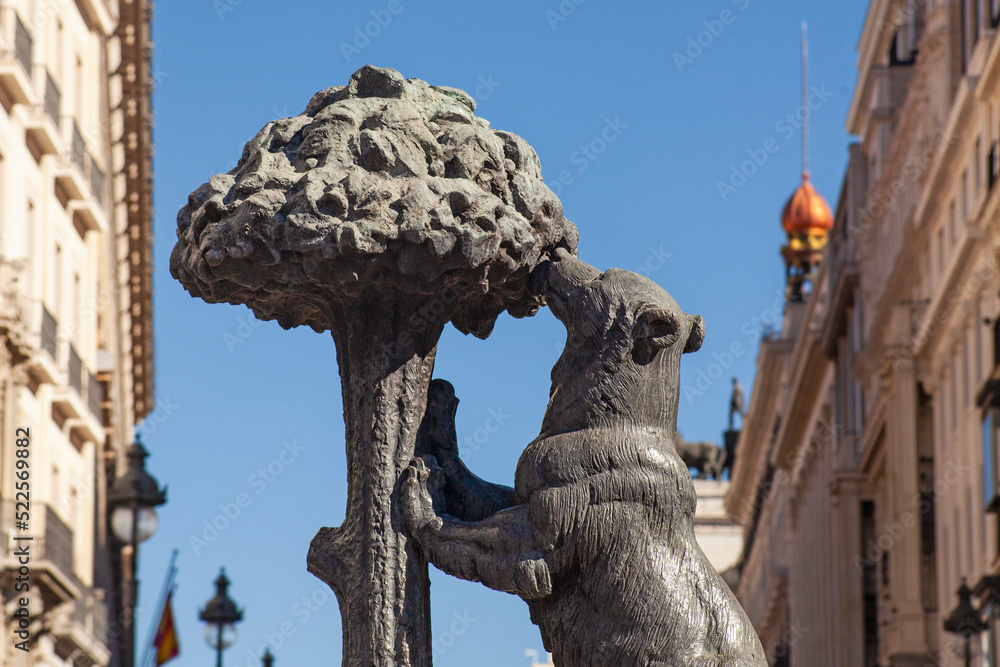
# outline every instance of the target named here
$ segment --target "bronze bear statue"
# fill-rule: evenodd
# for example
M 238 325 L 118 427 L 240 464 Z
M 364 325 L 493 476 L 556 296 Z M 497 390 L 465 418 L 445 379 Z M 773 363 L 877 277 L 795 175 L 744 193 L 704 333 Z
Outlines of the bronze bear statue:
M 429 561 L 446 573 L 523 597 L 556 665 L 581 667 L 686 666 L 767 667 L 763 649 L 742 607 L 696 544 L 693 526 L 696 497 L 690 474 L 675 450 L 680 355 L 698 350 L 705 334 L 701 317 L 684 314 L 673 299 L 655 283 L 634 273 L 613 269 L 603 272 L 565 254 L 537 269 L 535 279 L 553 313 L 568 329 L 567 345 L 553 369 L 550 397 L 540 434 L 520 455 L 513 489 L 479 480 L 459 459 L 454 424 L 457 402 L 450 384 L 437 379 L 431 386 L 428 407 L 418 440 L 418 456 L 401 478 L 400 505 L 405 525 Z

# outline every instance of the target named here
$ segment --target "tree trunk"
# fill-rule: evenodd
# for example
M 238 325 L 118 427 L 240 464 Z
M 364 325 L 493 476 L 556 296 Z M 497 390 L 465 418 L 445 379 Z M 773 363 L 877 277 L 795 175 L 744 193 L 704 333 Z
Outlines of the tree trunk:
M 398 305 L 377 309 L 370 302 L 365 309 L 338 320 L 344 325 L 334 332 L 342 385 L 347 450 L 348 498 L 344 523 L 336 528 L 321 528 L 312 541 L 308 557 L 308 570 L 331 586 L 338 598 L 343 624 L 343 666 L 348 667 L 431 667 L 431 647 L 428 565 L 403 533 L 395 493 L 399 476 L 413 458 L 416 435 L 426 407 L 428 385 L 432 375 L 436 343 L 444 324 L 415 331 L 411 320 Z

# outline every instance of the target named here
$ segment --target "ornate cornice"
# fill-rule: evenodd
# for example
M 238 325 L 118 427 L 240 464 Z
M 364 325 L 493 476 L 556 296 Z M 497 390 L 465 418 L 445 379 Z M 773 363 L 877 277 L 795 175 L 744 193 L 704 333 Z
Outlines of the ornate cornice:
M 124 260 L 128 269 L 127 312 L 131 314 L 129 351 L 132 358 L 132 384 L 135 421 L 139 421 L 153 408 L 152 244 L 153 240 L 152 225 L 152 97 L 153 82 L 151 71 L 152 44 L 150 36 L 151 0 L 133 0 L 121 3 L 119 24 L 115 34 L 121 45 L 122 60 L 117 73 L 121 80 L 122 96 L 120 110 L 123 115 L 123 132 L 120 142 L 125 158 L 124 162 L 125 198 L 119 205 L 124 206 L 127 223 L 128 255 Z

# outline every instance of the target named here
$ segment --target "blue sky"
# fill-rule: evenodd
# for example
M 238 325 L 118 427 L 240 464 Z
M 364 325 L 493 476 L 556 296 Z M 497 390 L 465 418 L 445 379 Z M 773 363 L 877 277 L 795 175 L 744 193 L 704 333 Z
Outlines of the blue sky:
M 155 297 L 157 409 L 143 426 L 149 469 L 170 489 L 157 534 L 141 547 L 141 634 L 145 634 L 171 549 L 180 549 L 174 611 L 181 635 L 181 665 L 212 664 L 196 613 L 213 593 L 212 582 L 222 565 L 232 580 L 231 596 L 246 609 L 237 644 L 225 654 L 229 667 L 261 664 L 252 655 L 270 641 L 278 665 L 340 664 L 341 624 L 333 593 L 304 569 L 308 543 L 318 528 L 341 523 L 346 495 L 343 422 L 334 345 L 330 336 L 257 322 L 248 309 L 193 300 L 168 274 L 177 211 L 208 176 L 233 168 L 245 142 L 272 118 L 299 114 L 315 91 L 347 82 L 352 72 L 369 63 L 470 92 L 493 127 L 518 133 L 537 149 L 545 177 L 580 230 L 580 257 L 599 268 L 617 267 L 644 272 L 671 292 L 683 309 L 704 316 L 708 335 L 701 351 L 684 359 L 679 426 L 687 440 L 721 440 L 732 375 L 750 389 L 761 328 L 778 315 L 783 287 L 781 208 L 800 180 L 800 141 L 794 117 L 800 106 L 799 34 L 802 19 L 811 23 L 812 182 L 833 203 L 839 194 L 850 138 L 842 128 L 855 79 L 856 48 L 866 2 L 727 0 L 610 3 L 594 0 L 482 3 L 406 0 L 347 2 L 239 0 L 176 0 L 157 4 L 155 18 Z M 549 312 L 521 321 L 504 316 L 487 342 L 464 336 L 449 327 L 440 343 L 435 375 L 452 381 L 459 396 L 458 431 L 470 467 L 488 479 L 510 484 L 520 450 L 537 434 L 547 398 L 549 371 L 564 343 L 564 330 Z M 543 647 L 522 600 L 432 572 L 432 602 L 436 665 L 527 666 L 524 651 Z M 733 180 L 733 170 L 756 158 L 751 177 Z M 484 429 L 492 413 L 503 424 L 491 434 Z

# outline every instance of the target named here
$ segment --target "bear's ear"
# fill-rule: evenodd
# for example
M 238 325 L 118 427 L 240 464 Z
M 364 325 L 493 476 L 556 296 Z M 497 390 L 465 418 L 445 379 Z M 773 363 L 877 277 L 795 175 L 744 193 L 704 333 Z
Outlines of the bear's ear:
M 700 349 L 704 340 L 705 334 L 705 327 L 703 319 L 700 315 L 686 315 L 690 323 L 690 331 L 684 349 L 684 353 L 694 352 Z
M 680 332 L 680 324 L 675 314 L 663 309 L 648 309 L 639 315 L 633 330 L 634 352 L 647 361 L 641 363 L 647 363 L 660 350 L 670 347 L 678 341 Z

